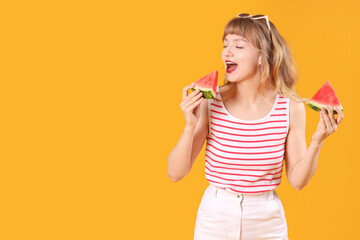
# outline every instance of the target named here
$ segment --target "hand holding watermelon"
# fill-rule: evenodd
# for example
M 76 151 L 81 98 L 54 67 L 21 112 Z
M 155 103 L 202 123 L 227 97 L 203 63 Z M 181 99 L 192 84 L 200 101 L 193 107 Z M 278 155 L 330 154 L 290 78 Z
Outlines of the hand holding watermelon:
M 219 71 L 215 70 L 203 77 L 192 83 L 184 88 L 183 89 L 183 100 L 180 105 L 182 111 L 183 111 L 186 122 L 186 124 L 192 127 L 196 127 L 198 121 L 199 115 L 199 106 L 203 99 L 215 99 L 218 77 L 218 72 Z M 193 92 L 188 95 L 188 91 L 190 88 Z
M 183 88 L 183 99 L 181 103 L 180 104 L 181 109 L 183 112 L 186 121 L 186 125 L 193 127 L 196 127 L 198 120 L 199 116 L 199 112 L 198 109 L 200 104 L 204 99 L 202 92 L 198 89 L 192 92 L 188 95 L 188 90 L 193 87 L 194 87 L 195 83 L 193 83 Z
M 334 114 L 332 110 L 332 107 L 330 105 L 325 108 L 323 106 L 320 112 L 320 120 L 319 122 L 316 130 L 312 137 L 312 140 L 317 142 L 322 143 L 324 139 L 337 130 L 338 126 L 344 117 L 344 116 L 340 108 L 341 107 L 336 107 L 336 111 L 339 113 L 337 118 L 335 120 Z
M 338 126 L 344 117 L 343 112 L 343 108 L 332 87 L 328 80 L 318 91 L 311 99 L 306 105 L 316 111 L 320 112 L 320 120 L 317 127 L 316 131 L 312 137 L 312 140 L 322 143 L 324 139 L 337 130 Z M 339 115 L 335 120 L 334 114 Z

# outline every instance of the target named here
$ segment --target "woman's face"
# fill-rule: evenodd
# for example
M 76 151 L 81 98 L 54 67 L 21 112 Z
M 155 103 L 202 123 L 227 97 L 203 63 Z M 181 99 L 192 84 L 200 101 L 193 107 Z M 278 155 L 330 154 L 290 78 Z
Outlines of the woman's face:
M 260 51 L 253 46 L 248 40 L 239 35 L 232 34 L 228 34 L 224 40 L 224 47 L 222 53 L 222 59 L 225 65 L 226 77 L 231 82 L 236 82 L 252 78 L 256 74 L 259 69 L 259 63 L 261 63 Z M 231 65 L 230 70 L 226 63 L 226 61 L 230 61 L 236 63 L 236 68 L 232 65 Z M 232 72 L 228 71 L 235 68 Z

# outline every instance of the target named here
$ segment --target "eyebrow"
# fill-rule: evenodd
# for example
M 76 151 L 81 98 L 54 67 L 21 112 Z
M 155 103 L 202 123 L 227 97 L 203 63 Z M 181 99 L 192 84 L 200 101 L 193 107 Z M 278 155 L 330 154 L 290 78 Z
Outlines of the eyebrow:
M 239 39 L 235 39 L 232 41 L 241 41 L 248 42 L 246 40 L 242 38 L 237 38 Z M 227 41 L 226 37 L 224 40 L 225 41 L 226 40 Z

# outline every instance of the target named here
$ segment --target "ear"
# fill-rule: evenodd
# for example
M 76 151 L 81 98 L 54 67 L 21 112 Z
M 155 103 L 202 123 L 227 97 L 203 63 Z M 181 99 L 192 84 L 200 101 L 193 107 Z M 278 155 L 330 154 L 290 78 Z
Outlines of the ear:
M 258 65 L 261 65 L 262 59 L 262 55 L 260 54 L 258 62 Z

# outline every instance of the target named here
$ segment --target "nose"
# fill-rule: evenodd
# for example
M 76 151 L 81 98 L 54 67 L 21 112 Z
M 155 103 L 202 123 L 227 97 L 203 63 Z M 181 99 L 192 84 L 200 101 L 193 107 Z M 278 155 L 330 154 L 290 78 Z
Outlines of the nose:
M 224 56 L 228 57 L 233 55 L 233 52 L 230 47 L 226 47 L 228 48 L 224 48 L 223 52 Z

